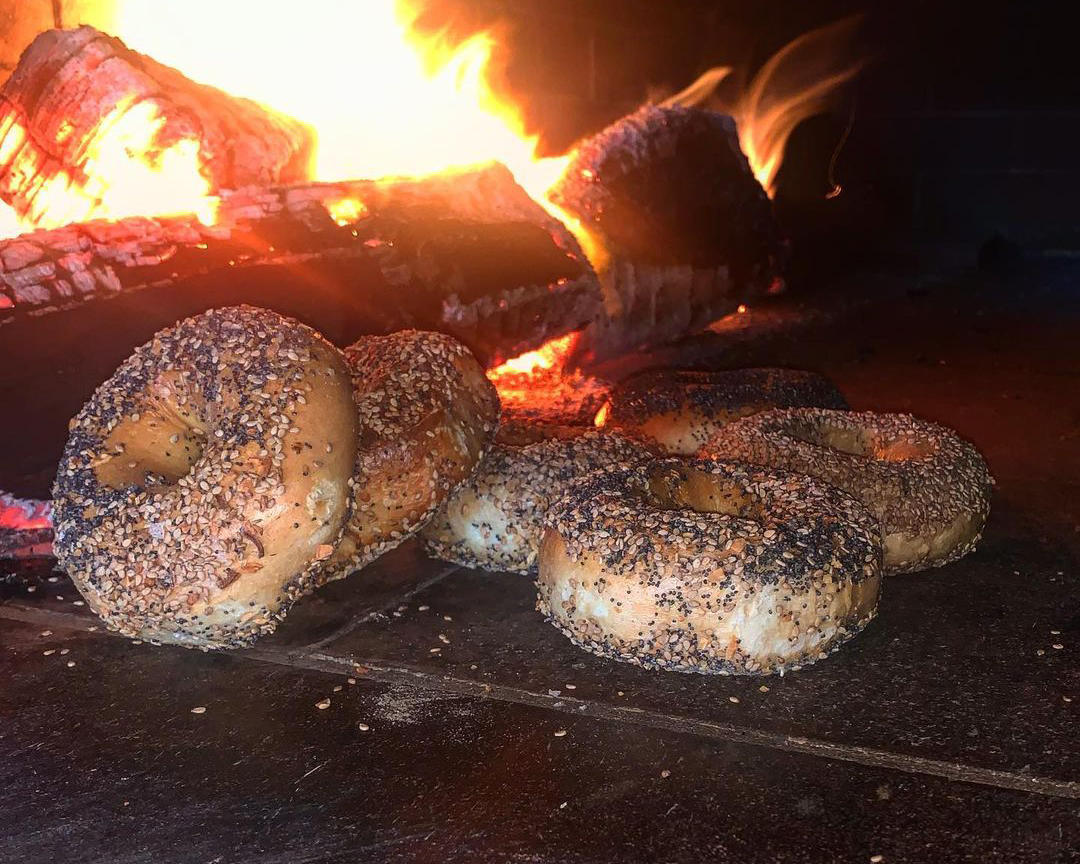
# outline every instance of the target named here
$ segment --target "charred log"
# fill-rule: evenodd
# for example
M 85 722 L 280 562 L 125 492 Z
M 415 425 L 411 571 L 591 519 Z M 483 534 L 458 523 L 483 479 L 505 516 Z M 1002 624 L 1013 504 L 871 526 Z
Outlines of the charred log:
M 146 111 L 161 120 L 144 154 L 150 159 L 181 141 L 197 141 L 201 167 L 212 192 L 251 184 L 266 185 L 298 183 L 306 180 L 313 147 L 313 133 L 301 124 L 252 102 L 191 81 L 175 70 L 131 50 L 119 40 L 86 26 L 73 30 L 51 30 L 39 35 L 23 54 L 15 70 L 0 91 L 0 198 L 34 222 L 56 203 L 59 193 L 71 187 L 86 196 L 85 211 L 67 214 L 71 219 L 86 218 L 100 193 L 87 170 L 96 141 L 123 122 L 129 111 Z
M 629 350 L 660 344 L 696 331 L 768 289 L 780 275 L 785 246 L 766 195 L 740 149 L 734 121 L 724 114 L 693 108 L 646 106 L 582 143 L 553 193 L 553 198 L 594 233 L 609 257 L 601 276 L 607 313 L 592 323 L 578 344 L 577 362 L 595 362 Z
M 8 426 L 10 444 L 0 451 L 0 487 L 21 495 L 44 495 L 66 434 L 66 424 L 93 390 L 137 346 L 162 327 L 208 308 L 244 302 L 265 306 L 307 322 L 341 345 L 363 334 L 388 332 L 408 327 L 441 330 L 462 339 L 485 363 L 495 364 L 581 326 L 597 315 L 600 304 L 598 281 L 572 236 L 519 188 L 506 168 L 493 167 L 413 181 L 341 183 L 230 193 L 223 197 L 220 223 L 206 227 L 194 219 L 136 219 L 75 225 L 0 242 L 0 331 L 0 404 L 19 406 L 19 421 Z

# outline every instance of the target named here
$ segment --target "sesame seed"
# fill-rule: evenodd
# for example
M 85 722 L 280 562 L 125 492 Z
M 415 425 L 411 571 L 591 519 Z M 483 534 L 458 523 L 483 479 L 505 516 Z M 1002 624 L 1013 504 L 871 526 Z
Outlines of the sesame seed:
M 329 708 L 331 704 L 331 700 L 328 698 L 326 698 L 314 704 L 318 710 L 325 710 Z
M 206 713 L 207 709 L 205 706 L 198 706 L 191 709 L 190 713 L 195 714 L 202 714 Z
M 559 729 L 554 732 L 554 737 L 563 737 L 567 735 L 567 730 L 563 729 Z

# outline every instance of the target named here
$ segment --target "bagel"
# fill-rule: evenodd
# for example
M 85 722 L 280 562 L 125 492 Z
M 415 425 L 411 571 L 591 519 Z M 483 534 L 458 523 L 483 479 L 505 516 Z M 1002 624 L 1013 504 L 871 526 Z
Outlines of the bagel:
M 641 373 L 619 384 L 596 415 L 596 425 L 656 443 L 661 450 L 670 454 L 693 455 L 724 425 L 738 418 L 772 408 L 805 406 L 844 409 L 847 405 L 842 395 L 827 378 L 812 372 L 774 368 L 750 368 L 724 371 L 665 370 Z
M 603 435 L 592 431 L 573 438 L 539 442 L 521 447 L 496 445 L 473 477 L 447 503 L 422 533 L 426 548 L 433 556 L 468 567 L 527 574 L 534 573 L 543 527 L 543 520 L 552 502 L 563 494 L 569 485 L 577 482 L 593 471 L 621 463 L 650 458 L 652 454 L 641 445 L 618 435 Z
M 73 421 L 54 484 L 55 554 L 93 610 L 112 628 L 130 637 L 203 648 L 230 648 L 248 644 L 273 629 L 294 601 L 323 582 L 322 565 L 339 539 L 349 511 L 351 480 L 357 453 L 357 423 L 347 368 L 340 353 L 310 328 L 266 310 L 238 307 L 212 310 L 160 332 L 138 349 L 92 396 Z
M 881 523 L 884 540 L 884 567 L 886 574 L 908 572 L 935 567 L 960 558 L 976 547 L 989 511 L 989 494 L 994 481 L 979 451 L 947 428 L 908 415 L 804 409 L 774 410 L 743 419 L 724 428 L 704 447 L 702 455 L 743 461 L 809 474 L 846 491 L 862 501 Z
M 499 399 L 482 368 L 465 346 L 441 332 L 403 331 L 386 336 L 366 336 L 345 350 L 345 359 L 352 377 L 359 422 L 359 461 L 353 489 L 352 512 L 341 541 L 326 565 L 327 578 L 341 578 L 393 548 L 417 532 L 475 468 L 491 444 L 499 419 Z
M 598 473 L 576 487 L 549 512 L 539 558 L 538 609 L 574 643 L 596 654 L 654 669 L 715 674 L 769 674 L 803 666 L 821 659 L 863 629 L 875 613 L 880 584 L 881 539 L 875 520 L 857 500 L 812 478 L 722 462 L 668 457 L 607 473 Z

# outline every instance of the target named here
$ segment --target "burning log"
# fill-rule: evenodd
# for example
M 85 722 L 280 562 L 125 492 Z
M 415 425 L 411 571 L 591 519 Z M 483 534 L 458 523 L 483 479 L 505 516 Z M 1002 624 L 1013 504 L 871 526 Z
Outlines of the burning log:
M 102 215 L 134 215 L 123 211 L 126 202 L 117 202 L 108 172 L 116 158 L 143 160 L 149 177 L 165 162 L 184 160 L 191 188 L 169 191 L 196 196 L 251 184 L 266 185 L 295 183 L 305 181 L 313 147 L 313 133 L 301 124 L 251 102 L 187 79 L 179 72 L 131 50 L 119 40 L 86 26 L 73 30 L 51 30 L 39 35 L 23 54 L 17 67 L 0 91 L 0 197 L 31 223 L 55 225 Z M 169 212 L 171 201 L 159 200 L 156 209 L 141 212 Z M 131 178 L 135 186 L 146 184 L 142 178 Z M 135 196 L 148 190 L 128 189 Z
M 598 281 L 571 234 L 518 187 L 506 167 L 496 166 L 411 181 L 360 181 L 230 193 L 223 196 L 217 225 L 205 226 L 194 218 L 136 219 L 73 225 L 0 242 L 0 356 L 0 404 L 19 406 L 19 421 L 8 426 L 0 456 L 0 488 L 31 497 L 44 494 L 66 435 L 66 424 L 93 390 L 130 352 L 160 328 L 208 308 L 245 302 L 268 307 L 303 320 L 342 345 L 362 335 L 412 327 L 445 331 L 469 345 L 483 362 L 495 364 L 579 327 L 599 314 L 600 300 Z
M 600 265 L 606 313 L 591 324 L 578 344 L 576 362 L 596 362 L 629 350 L 660 344 L 699 330 L 770 287 L 779 277 L 785 247 L 765 192 L 755 178 L 740 147 L 734 121 L 726 115 L 694 108 L 647 106 L 613 124 L 581 145 L 551 195 L 554 201 L 579 219 L 601 244 L 608 260 Z

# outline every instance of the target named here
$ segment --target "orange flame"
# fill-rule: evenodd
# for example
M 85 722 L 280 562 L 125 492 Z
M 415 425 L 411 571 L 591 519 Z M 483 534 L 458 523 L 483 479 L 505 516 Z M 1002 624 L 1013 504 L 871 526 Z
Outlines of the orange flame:
M 127 217 L 195 213 L 206 225 L 215 222 L 217 199 L 210 195 L 210 184 L 203 172 L 198 140 L 183 139 L 162 150 L 157 144 L 157 135 L 166 120 L 151 101 L 134 104 L 131 98 L 121 100 L 98 124 L 79 149 L 77 177 L 64 170 L 49 173 L 38 171 L 39 150 L 27 138 L 26 128 L 9 114 L 0 125 L 0 164 L 7 164 L 10 178 L 33 177 L 29 192 L 21 197 L 26 212 L 18 212 L 9 207 L 0 218 L 0 237 L 36 228 L 50 228 L 93 218 L 118 219 Z M 61 124 L 58 143 L 70 132 L 69 124 Z
M 573 332 L 549 341 L 536 350 L 527 352 L 506 361 L 488 372 L 488 377 L 497 386 L 501 383 L 510 381 L 519 376 L 546 372 L 561 373 L 580 336 L 579 332 Z
M 527 134 L 517 106 L 496 94 L 490 82 L 498 73 L 496 43 L 491 33 L 479 33 L 455 45 L 442 36 L 422 36 L 417 29 L 417 0 L 307 0 L 299 6 L 291 0 L 192 0 L 168 4 L 131 0 L 93 0 L 79 5 L 80 17 L 65 24 L 91 24 L 196 80 L 261 102 L 311 126 L 318 135 L 310 175 L 313 180 L 416 176 L 497 160 L 507 165 L 527 192 L 573 231 L 598 270 L 604 270 L 603 246 L 550 201 L 547 194 L 571 157 L 539 158 L 536 136 Z M 41 181 L 26 211 L 17 218 L 0 206 L 0 236 L 87 219 L 194 212 L 206 223 L 215 219 L 217 199 L 211 196 L 197 141 L 184 139 L 163 150 L 153 142 L 164 120 L 150 102 L 119 105 L 101 124 L 81 151 L 74 178 L 62 170 Z M 795 41 L 765 65 L 735 109 L 742 145 L 758 178 L 771 193 L 787 135 L 799 120 L 816 109 L 830 87 L 852 75 L 857 65 L 817 74 L 802 65 L 823 43 L 820 31 Z M 711 70 L 671 100 L 691 105 L 707 101 L 728 70 Z M 0 159 L 19 150 L 27 131 L 12 119 L 0 125 Z M 343 201 L 333 215 L 345 221 L 361 211 Z M 9 170 L 31 172 L 35 166 L 14 164 Z
M 318 138 L 311 179 L 325 181 L 392 176 L 420 176 L 451 168 L 498 160 L 507 165 L 524 188 L 539 201 L 564 168 L 565 158 L 537 159 L 535 136 L 527 135 L 516 107 L 495 95 L 489 83 L 495 72 L 495 41 L 490 33 L 479 33 L 454 46 L 441 36 L 422 37 L 414 27 L 419 14 L 413 3 L 390 0 L 306 0 L 301 6 L 280 0 L 188 0 L 181 4 L 148 3 L 143 0 L 103 0 L 82 21 L 118 36 L 130 47 L 178 69 L 191 78 L 268 105 L 313 127 Z
M 806 33 L 786 45 L 765 63 L 742 94 L 732 103 L 726 102 L 715 94 L 716 87 L 732 72 L 729 67 L 716 67 L 707 71 L 688 87 L 666 100 L 664 104 L 689 106 L 703 104 L 731 114 L 737 121 L 740 144 L 756 177 L 771 197 L 775 196 L 775 183 L 788 138 L 801 121 L 823 111 L 838 87 L 855 76 L 865 63 L 862 58 L 851 59 L 849 50 L 844 50 L 860 20 L 857 15 Z

